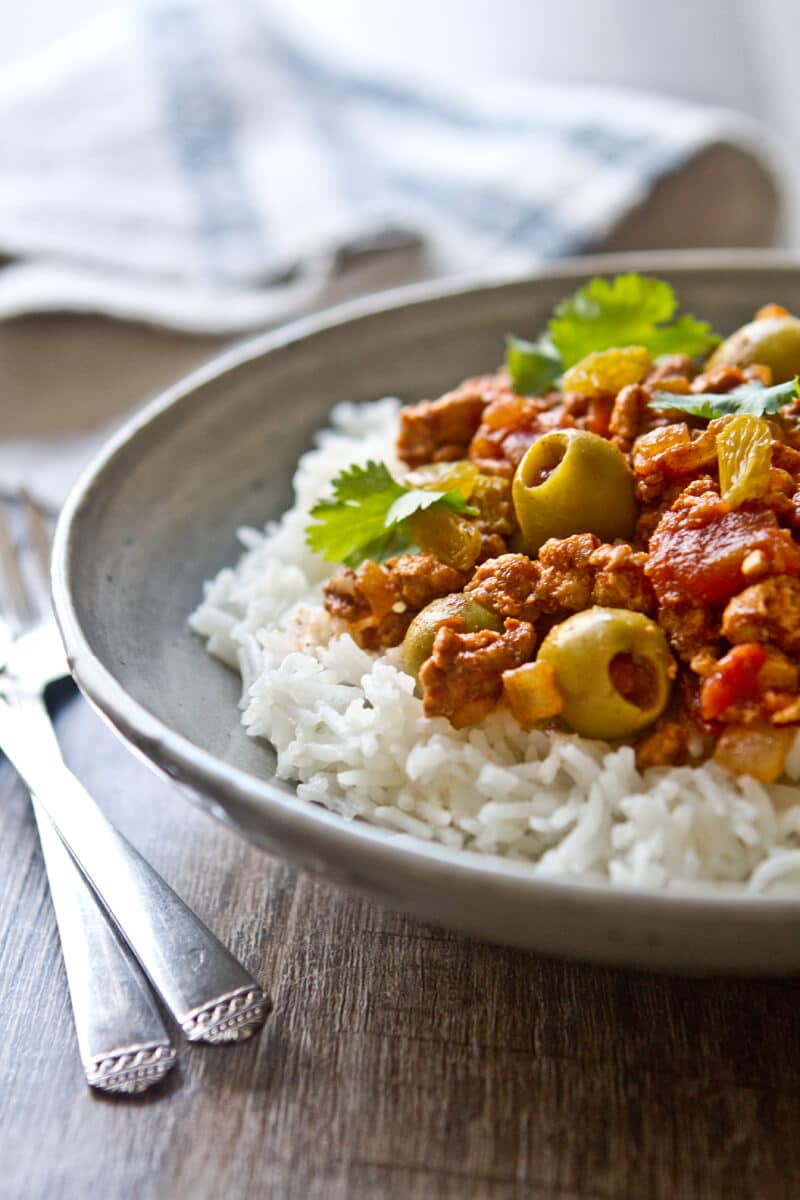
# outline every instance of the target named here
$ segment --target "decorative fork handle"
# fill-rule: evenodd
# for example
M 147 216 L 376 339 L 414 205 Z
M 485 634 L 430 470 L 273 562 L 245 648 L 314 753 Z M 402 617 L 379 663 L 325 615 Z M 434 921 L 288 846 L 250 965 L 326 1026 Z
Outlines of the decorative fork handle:
M 59 835 L 98 896 L 152 984 L 188 1040 L 218 1043 L 242 1041 L 259 1030 L 271 1007 L 260 986 L 156 872 L 103 815 L 92 798 L 65 765 L 45 705 L 38 696 L 19 691 L 0 704 L 0 745 L 47 813 Z
M 32 799 L 52 900 L 57 919 L 71 999 L 81 1061 L 89 1086 L 111 1093 L 138 1094 L 159 1082 L 178 1060 L 152 996 L 132 958 L 109 924 L 81 873 L 61 841 L 44 809 L 32 794 Z

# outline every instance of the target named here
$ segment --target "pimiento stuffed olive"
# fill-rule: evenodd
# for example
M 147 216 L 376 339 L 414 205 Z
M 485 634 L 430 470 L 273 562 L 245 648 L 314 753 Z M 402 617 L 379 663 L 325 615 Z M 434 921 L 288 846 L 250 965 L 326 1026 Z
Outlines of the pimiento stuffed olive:
M 527 551 L 534 555 L 549 538 L 562 538 L 578 533 L 592 533 L 607 542 L 632 536 L 637 516 L 633 477 L 624 456 L 611 442 L 588 431 L 570 428 L 548 432 L 531 445 L 516 470 L 512 490 L 514 507 Z
M 736 365 L 745 366 L 756 363 L 768 366 L 771 370 L 773 384 L 785 382 L 800 374 L 800 319 L 778 309 L 775 315 L 769 315 L 758 318 L 742 327 L 722 342 L 708 361 L 707 368 Z
M 594 607 L 577 613 L 552 628 L 542 643 L 536 660 L 551 664 L 564 704 L 562 718 L 576 732 L 584 736 L 611 740 L 630 736 L 644 729 L 659 717 L 667 704 L 676 667 L 660 627 L 641 613 L 615 608 Z
M 454 593 L 431 602 L 417 614 L 406 632 L 402 647 L 404 669 L 416 679 L 423 663 L 431 654 L 437 631 L 447 619 L 460 618 L 466 631 L 471 632 L 487 629 L 502 633 L 503 621 L 497 614 L 462 593 Z

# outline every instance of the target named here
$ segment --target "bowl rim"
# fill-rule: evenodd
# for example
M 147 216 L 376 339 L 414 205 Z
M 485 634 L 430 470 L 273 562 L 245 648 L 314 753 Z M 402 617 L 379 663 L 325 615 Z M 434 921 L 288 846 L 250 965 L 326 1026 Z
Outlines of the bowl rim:
M 544 264 L 537 270 L 472 274 L 417 283 L 362 297 L 247 338 L 200 365 L 133 413 L 102 446 L 73 486 L 59 516 L 54 539 L 51 580 L 54 609 L 73 676 L 81 692 L 130 747 L 167 776 L 225 807 L 218 797 L 226 796 L 273 827 L 328 863 L 336 851 L 350 861 L 364 854 L 390 871 L 399 867 L 405 875 L 436 876 L 446 885 L 449 879 L 523 893 L 532 900 L 556 900 L 562 905 L 593 905 L 613 912 L 621 902 L 643 913 L 653 910 L 687 917 L 693 914 L 741 916 L 767 924 L 800 916 L 800 899 L 713 890 L 713 885 L 698 885 L 690 890 L 657 890 L 534 875 L 528 862 L 431 843 L 357 820 L 351 820 L 276 788 L 270 778 L 263 778 L 225 762 L 166 725 L 130 695 L 94 653 L 78 613 L 71 587 L 72 562 L 79 550 L 81 517 L 117 456 L 165 411 L 186 402 L 198 389 L 239 368 L 319 332 L 406 307 L 519 284 L 564 280 L 634 270 L 643 272 L 705 270 L 721 276 L 737 270 L 800 274 L 800 253 L 766 250 L 690 250 L 581 256 Z

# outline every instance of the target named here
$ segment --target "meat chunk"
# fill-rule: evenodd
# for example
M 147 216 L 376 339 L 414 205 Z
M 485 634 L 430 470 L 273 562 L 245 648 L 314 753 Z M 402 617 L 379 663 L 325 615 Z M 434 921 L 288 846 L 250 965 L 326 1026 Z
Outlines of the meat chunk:
M 656 726 L 655 730 L 638 742 L 635 751 L 636 766 L 640 772 L 652 767 L 671 765 L 683 765 L 688 759 L 688 731 L 677 722 L 663 721 Z
M 457 570 L 445 564 L 431 554 L 420 553 L 416 554 L 406 554 L 389 560 L 386 565 L 398 599 L 410 609 L 419 611 L 434 599 L 462 590 L 467 577 Z
M 800 451 L 784 443 L 777 436 L 772 445 L 772 467 L 785 471 L 790 476 L 797 481 L 800 477 Z
M 544 543 L 539 552 L 540 576 L 536 591 L 536 602 L 543 613 L 576 612 L 591 605 L 594 582 L 594 571 L 590 562 L 592 554 L 600 544 L 598 538 L 590 533 L 574 534 L 564 539 L 551 539 Z
M 666 381 L 681 379 L 690 382 L 694 375 L 694 366 L 691 358 L 683 353 L 661 356 L 647 378 L 645 382 L 658 388 Z
M 730 600 L 724 611 L 722 621 L 722 633 L 731 643 L 770 642 L 789 653 L 800 651 L 800 580 L 786 575 L 773 575 L 745 589 Z
M 775 513 L 780 523 L 787 523 L 791 527 L 796 527 L 797 511 L 794 499 L 796 483 L 792 475 L 784 469 L 773 467 L 769 470 L 768 488 L 762 502 Z
M 467 633 L 448 626 L 441 627 L 436 634 L 432 654 L 422 665 L 419 678 L 423 688 L 423 703 L 426 716 L 446 716 L 457 729 L 479 722 L 494 708 L 502 693 L 502 676 L 504 671 L 514 669 L 530 659 L 535 646 L 536 636 L 531 624 L 508 618 L 503 634 L 487 630 Z
M 481 545 L 477 560 L 477 564 L 481 564 L 492 558 L 496 558 L 506 553 L 508 549 L 507 543 L 503 537 L 496 533 L 481 533 Z
M 414 468 L 433 461 L 452 461 L 466 457 L 469 445 L 479 426 L 484 409 L 499 393 L 506 393 L 511 389 L 508 379 L 504 372 L 494 376 L 479 377 L 465 381 L 460 387 L 433 401 L 425 401 L 401 409 L 397 449 L 400 459 Z
M 430 554 L 402 555 L 383 566 L 371 560 L 362 563 L 356 571 L 346 567 L 324 585 L 324 606 L 329 613 L 345 622 L 352 637 L 364 649 L 372 650 L 399 645 L 414 615 L 434 599 L 463 589 L 466 578 L 463 574 L 443 564 Z
M 641 548 L 648 548 L 650 540 L 662 517 L 672 506 L 683 490 L 685 485 L 680 483 L 669 483 L 662 478 L 656 497 L 652 502 L 644 501 L 637 523 L 634 536 L 634 544 Z M 642 501 L 643 497 L 637 497 Z
M 652 394 L 644 385 L 634 383 L 622 388 L 616 397 L 610 419 L 609 430 L 624 449 L 628 449 L 636 437 L 640 434 L 652 415 L 649 404 Z
M 716 657 L 719 641 L 719 622 L 713 610 L 708 605 L 678 590 L 662 594 L 657 613 L 657 622 L 663 630 L 671 647 L 682 660 L 688 663 L 697 655 L 703 653 Z
M 491 559 L 479 566 L 464 590 L 480 603 L 503 617 L 510 617 L 529 622 L 535 621 L 540 611 L 535 596 L 540 574 L 539 565 L 524 554 L 504 554 L 497 558 Z
M 720 365 L 708 371 L 698 375 L 691 384 L 691 392 L 698 394 L 721 394 L 726 393 L 739 386 L 745 381 L 744 371 L 741 367 L 734 365 Z
M 774 646 L 765 645 L 766 660 L 759 673 L 759 685 L 763 692 L 772 691 L 787 693 L 797 693 L 800 680 L 800 670 L 798 664 Z
M 649 614 L 655 612 L 655 596 L 650 582 L 645 574 L 646 553 L 634 550 L 628 543 L 601 544 L 595 535 L 586 532 L 563 539 L 551 539 L 543 545 L 539 553 L 540 574 L 534 599 L 540 612 L 549 614 L 579 611 L 593 604 L 628 609 Z
M 626 542 L 616 545 L 604 544 L 597 547 L 589 556 L 589 564 L 595 571 L 592 593 L 592 602 L 598 605 L 626 609 L 652 615 L 656 607 L 655 596 L 651 585 L 644 572 L 647 557 L 647 553 L 634 551 Z

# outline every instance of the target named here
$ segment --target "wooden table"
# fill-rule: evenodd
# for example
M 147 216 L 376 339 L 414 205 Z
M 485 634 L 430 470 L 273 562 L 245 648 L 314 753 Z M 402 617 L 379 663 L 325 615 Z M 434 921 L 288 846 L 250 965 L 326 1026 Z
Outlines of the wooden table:
M 5 1200 L 148 1200 L 155 1197 L 219 1200 L 248 1196 L 300 1200 L 429 1197 L 444 1200 L 717 1198 L 759 1200 L 800 1195 L 800 981 L 683 980 L 548 961 L 522 952 L 474 943 L 340 894 L 265 856 L 208 818 L 131 756 L 80 698 L 63 708 L 58 725 L 69 762 L 125 833 L 271 990 L 276 1008 L 259 1039 L 236 1047 L 189 1047 L 162 1089 L 135 1100 L 99 1098 L 85 1086 L 76 1053 L 64 972 L 27 796 L 8 766 L 0 762 L 0 1196 Z

